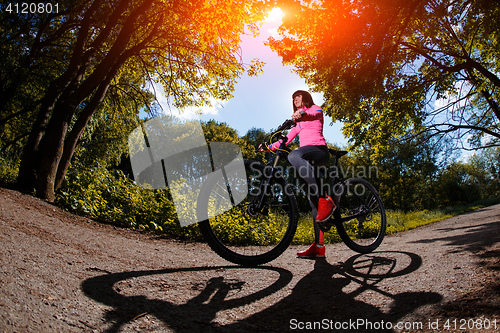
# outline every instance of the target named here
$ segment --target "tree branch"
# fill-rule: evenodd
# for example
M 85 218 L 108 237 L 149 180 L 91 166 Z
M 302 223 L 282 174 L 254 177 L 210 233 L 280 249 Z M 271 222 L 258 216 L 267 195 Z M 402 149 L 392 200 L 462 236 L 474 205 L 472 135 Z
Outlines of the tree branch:
M 420 48 L 407 42 L 400 42 L 400 44 L 404 46 L 418 54 L 422 56 L 428 60 L 441 70 L 443 71 L 452 73 L 459 72 L 462 70 L 469 68 L 470 66 L 467 61 L 463 63 L 452 66 L 448 66 L 444 65 L 441 63 L 436 59 Z

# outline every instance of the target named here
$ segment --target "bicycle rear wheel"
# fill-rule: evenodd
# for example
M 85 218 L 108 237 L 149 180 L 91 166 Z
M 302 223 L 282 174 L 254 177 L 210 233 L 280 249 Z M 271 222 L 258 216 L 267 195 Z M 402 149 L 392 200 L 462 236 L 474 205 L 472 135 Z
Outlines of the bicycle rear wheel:
M 298 217 L 296 203 L 291 187 L 283 178 L 272 177 L 264 197 L 260 195 L 262 190 L 261 185 L 266 167 L 263 163 L 252 161 L 245 161 L 246 177 L 246 184 L 240 184 L 248 187 L 248 194 L 242 202 L 228 210 L 214 217 L 209 218 L 199 223 L 200 229 L 210 247 L 223 258 L 238 265 L 253 266 L 263 264 L 275 259 L 284 252 L 291 242 L 296 230 Z M 200 197 L 204 200 L 198 206 L 204 211 L 216 211 L 220 207 L 232 207 L 228 199 L 228 186 L 222 182 L 211 182 L 204 187 L 205 194 Z M 264 201 L 262 208 L 257 210 L 257 204 L 262 197 Z
M 384 237 L 386 229 L 386 216 L 384 206 L 379 194 L 369 182 L 363 179 L 351 178 L 344 182 L 340 187 L 336 196 L 337 209 L 334 213 L 335 221 L 338 233 L 346 245 L 353 250 L 360 253 L 369 253 L 376 249 L 381 243 Z

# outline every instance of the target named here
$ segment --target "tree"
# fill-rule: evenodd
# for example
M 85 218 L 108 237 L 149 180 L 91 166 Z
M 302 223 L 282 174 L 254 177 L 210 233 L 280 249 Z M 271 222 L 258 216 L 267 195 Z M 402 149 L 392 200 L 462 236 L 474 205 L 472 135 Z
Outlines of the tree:
M 447 167 L 439 172 L 438 178 L 431 191 L 435 201 L 442 207 L 450 207 L 458 205 L 468 204 L 481 199 L 481 188 L 476 175 L 470 164 L 458 161 L 456 161 L 447 166 Z
M 279 39 L 270 39 L 269 44 L 283 59 L 284 63 L 291 64 L 313 89 L 324 93 L 325 102 L 323 108 L 335 121 L 344 121 L 344 135 L 353 138 L 356 144 L 364 143 L 374 147 L 389 143 L 391 137 L 422 134 L 423 138 L 451 136 L 455 139 L 466 140 L 474 148 L 500 145 L 500 79 L 498 75 L 500 62 L 500 30 L 496 23 L 500 18 L 500 2 L 496 0 L 342 0 L 316 1 L 282 0 L 279 5 L 285 13 Z
M 18 184 L 24 189 L 35 189 L 38 197 L 54 200 L 54 192 L 63 177 L 81 136 L 92 117 L 100 107 L 118 74 L 128 72 L 143 79 L 139 84 L 144 90 L 146 81 L 160 82 L 174 107 L 210 104 L 210 98 L 225 99 L 230 98 L 235 81 L 246 68 L 238 55 L 240 36 L 248 25 L 252 26 L 265 14 L 266 4 L 262 1 L 196 0 L 192 1 L 142 0 L 69 0 L 58 2 L 60 11 L 44 14 L 10 15 L 2 11 L 1 53 L 5 55 L 6 69 L 0 76 L 0 123 L 7 127 L 9 122 L 23 120 L 30 130 L 15 136 L 9 133 L 11 139 L 18 140 L 27 137 L 19 170 Z M 17 130 L 23 127 L 17 124 Z
M 202 126 L 203 130 L 207 143 L 214 142 L 229 142 L 234 143 L 240 147 L 242 153 L 243 159 L 256 159 L 258 155 L 253 144 L 244 137 L 239 137 L 238 132 L 225 123 L 221 123 L 211 120 L 206 122 L 202 122 Z
M 150 92 L 144 91 L 142 86 L 143 80 L 139 75 L 138 71 L 126 71 L 117 75 L 110 85 L 107 93 L 101 105 L 88 122 L 78 141 L 77 146 L 71 158 L 71 163 L 78 168 L 92 168 L 98 165 L 109 168 L 121 164 L 129 168 L 124 170 L 131 176 L 131 168 L 128 153 L 128 136 L 143 120 L 139 118 L 138 113 L 142 108 L 151 107 L 150 114 L 156 114 L 154 95 Z M 66 174 L 70 163 L 70 158 L 66 158 L 64 154 L 71 154 L 71 150 L 65 149 L 57 173 Z M 65 177 L 58 175 L 57 181 L 61 183 Z M 61 184 L 56 182 L 55 188 L 60 188 Z
M 247 141 L 249 145 L 256 147 L 257 147 L 267 139 L 270 133 L 265 132 L 263 128 L 256 128 L 254 127 L 247 131 L 247 132 L 243 137 L 243 139 Z
M 477 152 L 471 156 L 468 160 L 469 169 L 475 183 L 479 189 L 481 194 L 481 198 L 488 198 L 495 197 L 500 195 L 500 147 L 493 147 Z
M 349 167 L 344 169 L 351 171 L 347 175 L 366 177 L 375 186 L 382 198 L 386 208 L 406 211 L 435 208 L 434 199 L 429 193 L 436 179 L 439 169 L 438 156 L 440 152 L 440 145 L 421 144 L 414 141 L 401 141 L 393 139 L 390 146 L 378 153 L 378 159 L 372 159 L 373 153 L 370 148 L 356 149 L 349 158 Z

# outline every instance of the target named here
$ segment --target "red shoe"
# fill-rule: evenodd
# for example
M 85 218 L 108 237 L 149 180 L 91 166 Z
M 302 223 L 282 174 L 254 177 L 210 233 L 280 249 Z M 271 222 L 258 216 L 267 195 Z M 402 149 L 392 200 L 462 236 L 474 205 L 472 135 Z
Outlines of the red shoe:
M 307 249 L 303 251 L 297 253 L 298 258 L 312 258 L 325 257 L 325 247 L 324 245 L 316 244 L 314 241 L 311 246 Z
M 320 223 L 325 221 L 330 218 L 330 217 L 333 213 L 336 207 L 335 203 L 333 201 L 330 196 L 325 197 L 327 198 L 320 198 L 318 204 L 318 211 L 316 217 L 316 222 Z

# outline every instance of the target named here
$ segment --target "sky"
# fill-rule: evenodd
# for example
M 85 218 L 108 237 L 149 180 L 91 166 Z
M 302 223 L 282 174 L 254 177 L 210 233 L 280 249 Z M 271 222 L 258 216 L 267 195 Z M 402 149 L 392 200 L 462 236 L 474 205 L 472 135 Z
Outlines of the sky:
M 264 72 L 256 77 L 242 76 L 235 86 L 234 97 L 227 101 L 214 103 L 214 108 L 202 108 L 202 116 L 195 116 L 194 112 L 185 112 L 186 118 L 196 117 L 203 121 L 213 120 L 226 123 L 237 131 L 240 136 L 245 135 L 252 128 L 261 128 L 266 131 L 276 128 L 284 121 L 290 118 L 292 113 L 292 93 L 297 90 L 311 90 L 297 74 L 292 73 L 293 66 L 283 66 L 280 57 L 264 44 L 269 36 L 275 34 L 281 22 L 282 13 L 278 10 L 273 10 L 261 27 L 259 36 L 255 38 L 250 34 L 242 36 L 242 57 L 244 63 L 249 64 L 252 59 L 258 58 L 265 63 Z M 340 123 L 331 124 L 331 118 L 325 115 L 324 136 L 329 143 L 345 147 L 348 140 L 342 136 Z M 323 100 L 321 94 L 312 93 L 315 104 L 321 105 Z M 157 96 L 159 103 L 163 102 L 161 96 Z

